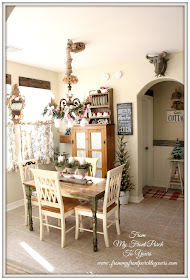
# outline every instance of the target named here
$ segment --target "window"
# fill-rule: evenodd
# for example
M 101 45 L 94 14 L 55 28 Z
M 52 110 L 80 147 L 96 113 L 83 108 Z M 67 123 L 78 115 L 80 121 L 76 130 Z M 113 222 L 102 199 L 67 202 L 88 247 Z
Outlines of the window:
M 31 87 L 19 86 L 19 88 L 21 95 L 25 96 L 25 106 L 23 112 L 23 121 L 27 122 L 46 121 L 51 119 L 51 117 L 46 114 L 43 118 L 42 114 L 45 107 L 50 102 L 53 95 L 51 91 L 46 89 L 36 88 Z
M 51 120 L 51 116 L 45 115 L 43 118 L 42 114 L 44 109 L 48 104 L 54 96 L 53 95 L 50 89 L 50 82 L 46 82 L 38 80 L 31 80 L 33 79 L 19 77 L 19 90 L 21 95 L 25 97 L 25 106 L 23 110 L 23 118 L 21 122 L 16 126 L 13 124 L 8 125 L 7 130 L 7 153 L 6 157 L 7 163 L 7 171 L 12 172 L 17 170 L 17 161 L 30 159 L 36 157 L 39 163 L 47 164 L 54 160 L 54 148 L 53 129 Z M 11 86 L 6 84 L 6 94 L 11 92 Z M 6 108 L 7 123 L 10 121 L 9 116 L 8 108 Z

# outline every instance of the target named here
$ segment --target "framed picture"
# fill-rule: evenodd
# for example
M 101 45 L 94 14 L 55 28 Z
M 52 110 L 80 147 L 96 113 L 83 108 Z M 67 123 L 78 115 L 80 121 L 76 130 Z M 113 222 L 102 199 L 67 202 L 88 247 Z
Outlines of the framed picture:
M 132 103 L 119 103 L 121 104 L 117 104 L 117 119 L 118 131 L 118 135 L 132 135 L 133 133 L 132 113 Z

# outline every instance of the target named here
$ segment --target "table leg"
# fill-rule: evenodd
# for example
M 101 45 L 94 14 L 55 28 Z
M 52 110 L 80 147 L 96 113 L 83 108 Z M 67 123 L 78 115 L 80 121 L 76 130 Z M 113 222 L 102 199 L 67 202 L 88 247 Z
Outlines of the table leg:
M 97 200 L 96 198 L 92 198 L 90 199 L 92 214 L 92 219 L 93 235 L 93 251 L 96 252 L 98 251 L 97 242 L 97 218 L 96 214 L 97 210 Z
M 25 188 L 26 192 L 26 197 L 28 201 L 28 208 L 29 224 L 29 230 L 32 231 L 33 231 L 33 227 L 32 214 L 32 208 L 31 199 L 32 191 L 29 185 L 28 187 L 26 184 Z

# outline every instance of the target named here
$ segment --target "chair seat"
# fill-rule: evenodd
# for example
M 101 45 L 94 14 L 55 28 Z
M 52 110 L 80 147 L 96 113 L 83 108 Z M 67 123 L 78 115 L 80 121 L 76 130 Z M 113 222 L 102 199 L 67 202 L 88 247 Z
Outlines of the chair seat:
M 65 213 L 73 209 L 80 203 L 77 199 L 67 198 L 63 198 L 64 207 L 64 211 Z M 56 213 L 60 213 L 60 208 L 52 207 L 44 205 L 43 205 L 41 209 L 47 211 L 48 211 Z
M 38 202 L 38 201 L 37 197 L 33 196 L 31 196 L 31 201 L 35 201 Z
M 84 204 L 80 204 L 75 207 L 76 210 L 80 211 L 91 212 L 91 206 L 89 202 L 88 202 Z M 99 200 L 98 201 L 97 213 L 102 214 L 103 212 L 103 201 Z M 115 201 L 114 203 L 110 205 L 107 209 L 107 212 L 111 211 L 116 205 Z

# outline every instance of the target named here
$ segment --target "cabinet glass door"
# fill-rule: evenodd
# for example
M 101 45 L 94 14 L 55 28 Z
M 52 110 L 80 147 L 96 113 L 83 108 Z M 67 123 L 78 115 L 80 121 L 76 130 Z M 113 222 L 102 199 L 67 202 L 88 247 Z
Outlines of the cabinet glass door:
M 96 177 L 102 178 L 102 145 L 102 134 L 100 130 L 100 132 L 94 131 L 89 131 L 90 146 L 89 149 L 89 157 L 96 158 L 98 158 L 99 159 L 97 163 L 97 172 Z
M 73 156 L 82 157 L 86 157 L 86 143 L 85 138 L 86 140 L 85 133 L 86 132 L 77 131 L 76 130 L 75 135 L 74 146 L 75 144 L 73 151 Z

